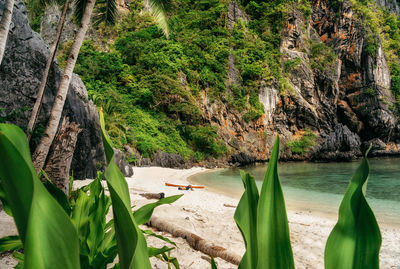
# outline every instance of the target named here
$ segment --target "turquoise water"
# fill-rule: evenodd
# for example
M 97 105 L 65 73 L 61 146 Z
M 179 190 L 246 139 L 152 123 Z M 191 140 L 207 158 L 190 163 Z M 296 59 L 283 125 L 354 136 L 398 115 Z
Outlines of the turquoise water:
M 279 173 L 288 209 L 313 212 L 314 211 L 318 214 L 336 217 L 337 211 L 351 177 L 359 165 L 361 161 L 344 163 L 310 163 L 306 162 L 282 163 L 279 164 Z M 400 226 L 400 158 L 382 158 L 378 159 L 370 159 L 370 175 L 367 190 L 367 200 L 377 216 L 378 222 L 389 225 Z M 243 188 L 238 168 L 230 168 L 226 169 L 220 169 L 209 172 L 198 174 L 191 177 L 190 181 L 196 184 L 204 185 L 209 189 L 234 197 L 239 198 L 243 192 Z M 267 165 L 248 166 L 241 169 L 252 174 L 255 178 L 260 189 Z

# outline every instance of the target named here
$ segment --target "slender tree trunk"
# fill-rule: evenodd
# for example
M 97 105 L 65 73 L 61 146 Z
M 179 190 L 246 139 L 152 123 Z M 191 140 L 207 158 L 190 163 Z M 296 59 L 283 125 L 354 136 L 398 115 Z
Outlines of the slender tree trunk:
M 68 195 L 69 177 L 69 173 L 74 152 L 78 136 L 81 131 L 78 124 L 71 122 L 70 124 L 68 117 L 64 117 L 58 132 L 55 138 L 49 154 L 49 161 L 47 162 L 44 170 L 53 184 L 63 190 L 66 195 Z
M 6 0 L 1 20 L 0 21 L 0 64 L 1 64 L 4 54 L 6 44 L 10 26 L 11 22 L 14 4 L 14 0 Z
M 68 8 L 69 4 L 69 0 L 66 0 L 64 4 L 63 10 L 58 23 L 56 36 L 54 40 L 50 49 L 50 53 L 49 57 L 47 61 L 46 67 L 44 72 L 42 78 L 36 101 L 33 108 L 26 132 L 27 138 L 29 142 L 31 135 L 34 128 L 39 114 L 44 93 L 48 78 L 51 66 L 53 62 L 59 43 L 65 22 L 66 15 Z
M 73 43 L 71 49 L 58 90 L 50 115 L 50 118 L 45 131 L 33 155 L 34 165 L 37 172 L 39 172 L 43 167 L 51 145 L 57 131 L 68 90 L 74 67 L 79 54 L 80 49 L 88 28 L 95 3 L 95 0 L 88 0 L 82 19 L 80 27 L 76 35 Z

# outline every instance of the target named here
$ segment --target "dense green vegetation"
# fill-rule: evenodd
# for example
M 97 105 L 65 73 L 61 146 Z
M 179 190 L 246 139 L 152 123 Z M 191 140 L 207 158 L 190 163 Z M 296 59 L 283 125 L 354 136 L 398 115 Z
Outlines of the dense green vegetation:
M 130 3 L 130 13 L 122 15 L 116 26 L 111 27 L 100 24 L 92 41 L 86 41 L 81 51 L 75 71 L 81 76 L 95 104 L 104 108 L 108 131 L 115 145 L 120 148 L 126 144 L 136 148 L 144 157 L 151 157 L 158 150 L 182 155 L 187 159 L 193 157 L 197 160 L 228 154 L 227 148 L 217 135 L 217 129 L 204 121 L 200 107 L 205 98 L 212 102 L 226 102 L 232 113 L 239 113 L 246 122 L 258 119 L 265 111 L 258 98 L 260 83 L 278 83 L 282 95 L 291 94 L 293 90 L 288 80 L 289 73 L 300 64 L 300 58 L 282 62 L 280 50 L 281 31 L 288 12 L 294 4 L 307 18 L 311 13 L 310 2 L 305 0 L 237 1 L 251 20 L 242 20 L 235 24 L 231 32 L 227 27 L 227 8 L 230 1 L 220 0 L 195 1 L 191 0 L 173 0 L 169 10 L 170 36 L 167 40 L 148 14 L 141 12 L 143 4 L 140 0 Z M 371 56 L 376 56 L 379 36 L 382 40 L 392 75 L 392 90 L 399 105 L 400 101 L 400 19 L 377 6 L 372 0 L 358 1 L 352 0 L 356 15 L 361 17 L 367 27 L 366 50 Z M 323 71 L 331 69 L 337 57 L 331 48 L 322 43 L 309 40 L 310 64 L 313 69 Z M 237 75 L 229 77 L 229 55 L 233 56 Z M 65 44 L 59 58 L 61 65 L 65 62 L 69 44 Z M 342 1 L 338 0 L 331 3 L 338 9 Z
M 259 83 L 263 80 L 267 83 L 277 82 L 281 87 L 282 94 L 288 90 L 288 83 L 280 61 L 281 55 L 279 51 L 281 29 L 290 3 L 295 1 L 275 1 L 268 3 L 261 1 L 241 1 L 242 8 L 251 18 L 250 22 L 242 21 L 236 24 L 231 32 L 227 28 L 227 11 L 228 1 L 211 0 L 201 1 L 184 0 L 171 2 L 170 12 L 170 36 L 167 40 L 147 14 L 140 12 L 144 5 L 138 0 L 130 5 L 131 13 L 123 15 L 118 24 L 112 28 L 100 24 L 97 32 L 104 36 L 105 43 L 86 41 L 81 50 L 75 70 L 85 82 L 90 97 L 98 107 L 103 107 L 106 115 L 107 129 L 117 147 L 121 147 L 126 144 L 136 147 L 143 156 L 150 157 L 158 150 L 180 154 L 186 158 L 194 157 L 197 161 L 212 156 L 228 154 L 225 144 L 218 139 L 217 129 L 204 122 L 199 108 L 204 90 L 211 103 L 226 100 L 231 110 L 241 113 L 246 122 L 257 119 L 264 113 L 264 109 L 258 98 Z M 228 73 L 228 60 L 230 52 L 234 57 L 239 75 L 231 85 L 227 85 Z M 65 62 L 69 45 L 65 44 L 59 56 L 61 65 Z M 306 11 L 310 4 L 306 1 L 300 1 Z

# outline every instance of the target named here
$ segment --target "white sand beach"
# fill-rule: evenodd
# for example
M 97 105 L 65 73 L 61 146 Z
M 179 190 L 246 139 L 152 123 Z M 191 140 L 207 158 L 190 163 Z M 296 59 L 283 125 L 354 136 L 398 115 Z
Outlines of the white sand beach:
M 179 194 L 184 194 L 184 196 L 171 205 L 162 205 L 155 210 L 153 215 L 191 232 L 214 244 L 230 250 L 241 256 L 244 252 L 244 244 L 240 233 L 233 219 L 235 208 L 223 206 L 224 204 L 237 205 L 238 199 L 231 198 L 221 194 L 212 192 L 206 189 L 197 189 L 193 191 L 181 191 L 174 187 L 166 187 L 165 182 L 181 184 L 191 184 L 186 180 L 191 175 L 207 171 L 203 168 L 195 168 L 183 170 L 154 167 L 147 167 L 143 168 L 134 168 L 134 176 L 127 179 L 133 203 L 138 207 L 156 200 L 148 200 L 139 194 L 144 193 L 157 193 L 164 192 L 167 196 Z M 288 215 L 290 226 L 292 247 L 295 259 L 296 268 L 323 268 L 323 256 L 326 240 L 336 221 L 335 217 L 319 216 L 315 212 L 292 210 L 289 204 Z M 380 257 L 381 268 L 400 269 L 400 227 L 388 227 L 380 225 L 383 239 Z M 171 256 L 177 257 L 182 268 L 210 268 L 210 264 L 204 257 L 205 255 L 191 248 L 184 239 L 173 237 L 165 233 L 161 233 L 177 244 L 177 248 L 171 252 Z M 0 217 L 0 237 L 16 232 L 11 219 L 1 212 Z M 13 263 L 9 257 L 2 257 L 0 261 L 0 268 L 11 268 Z M 166 243 L 150 236 L 147 245 L 159 247 Z M 218 268 L 236 268 L 236 266 L 217 258 Z M 152 257 L 153 268 L 167 268 L 166 264 Z M 88 180 L 75 182 L 76 187 L 82 186 L 89 183 Z

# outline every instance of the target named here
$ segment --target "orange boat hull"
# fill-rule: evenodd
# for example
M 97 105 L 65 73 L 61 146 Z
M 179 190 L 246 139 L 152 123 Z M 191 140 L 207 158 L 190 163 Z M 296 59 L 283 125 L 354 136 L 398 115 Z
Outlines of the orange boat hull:
M 205 188 L 204 186 L 194 185 L 185 185 L 177 184 L 165 183 L 166 186 L 172 187 L 176 187 L 185 188 L 189 186 L 189 187 L 194 188 L 201 189 Z

